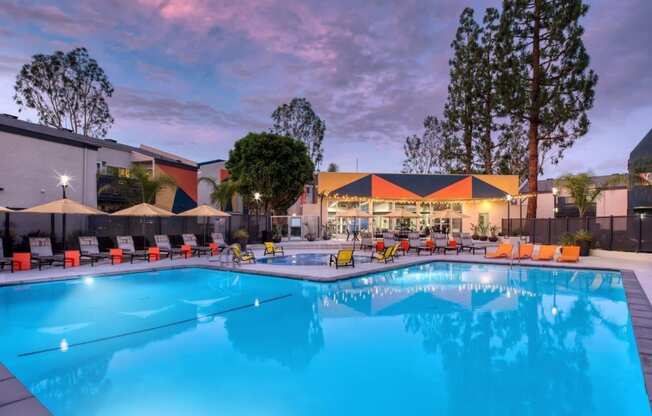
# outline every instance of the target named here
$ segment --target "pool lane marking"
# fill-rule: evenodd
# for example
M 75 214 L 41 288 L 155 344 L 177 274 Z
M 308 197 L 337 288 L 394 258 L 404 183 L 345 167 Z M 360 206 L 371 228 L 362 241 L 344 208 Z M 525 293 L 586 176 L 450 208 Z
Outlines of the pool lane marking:
M 216 312 L 182 320 L 147 328 L 123 333 L 94 339 L 91 340 L 68 344 L 68 349 L 89 344 L 106 341 L 126 336 L 135 335 L 160 329 L 191 322 L 208 317 L 215 316 L 240 310 L 249 308 L 256 307 L 256 301 L 252 302 L 254 303 L 237 306 Z M 25 357 L 55 351 L 60 351 L 62 347 L 58 346 L 40 350 L 18 354 L 18 357 Z M 280 300 L 291 297 L 291 293 L 257 301 L 259 306 L 260 305 Z

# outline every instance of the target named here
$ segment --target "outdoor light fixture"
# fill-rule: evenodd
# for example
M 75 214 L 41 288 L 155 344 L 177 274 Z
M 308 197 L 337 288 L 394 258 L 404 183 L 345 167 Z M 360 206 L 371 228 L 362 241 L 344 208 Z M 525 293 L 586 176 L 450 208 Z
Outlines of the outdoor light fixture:
M 59 184 L 62 188 L 62 193 L 64 200 L 66 197 L 66 191 L 70 183 L 71 177 L 68 175 L 64 174 L 59 176 Z
M 558 206 L 558 199 L 559 189 L 556 187 L 552 187 L 553 200 L 554 212 L 554 217 L 556 218 L 559 211 Z
M 254 194 L 254 198 L 257 202 L 258 201 L 261 199 L 261 194 L 259 192 L 255 192 Z
M 558 196 L 559 190 L 557 187 L 552 187 L 552 194 L 556 196 L 557 194 Z

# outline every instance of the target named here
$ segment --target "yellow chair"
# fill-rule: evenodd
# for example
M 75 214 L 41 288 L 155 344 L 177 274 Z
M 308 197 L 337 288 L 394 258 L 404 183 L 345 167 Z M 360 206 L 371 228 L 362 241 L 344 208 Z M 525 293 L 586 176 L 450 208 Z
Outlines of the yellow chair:
M 556 246 L 552 245 L 542 245 L 539 250 L 539 252 L 537 256 L 533 256 L 532 259 L 536 261 L 549 261 L 553 259 L 556 250 Z
M 355 263 L 352 249 L 346 249 L 342 250 L 339 250 L 337 254 L 331 254 L 329 260 L 329 266 L 334 265 L 336 268 L 348 266 L 355 267 Z
M 282 255 L 284 254 L 283 247 L 279 246 L 275 246 L 273 242 L 264 242 L 264 247 L 265 247 L 263 255 L 267 255 L 270 254 L 274 256 L 277 254 L 281 254 Z
M 255 263 L 256 261 L 254 253 L 250 251 L 243 253 L 239 244 L 234 244 L 230 247 L 233 254 L 233 261 L 237 263 L 247 262 L 248 263 Z
M 533 247 L 535 247 L 531 244 L 521 244 L 519 248 L 519 253 L 516 255 L 512 256 L 513 259 L 526 259 L 531 258 L 533 251 Z
M 485 258 L 508 258 L 512 253 L 513 249 L 512 244 L 506 243 L 501 243 L 495 252 L 485 254 Z
M 385 249 L 381 252 L 375 252 L 371 257 L 372 262 L 374 260 L 381 261 L 385 263 L 389 261 L 394 261 L 394 257 L 400 246 L 400 243 L 395 243 L 395 244 Z
M 578 262 L 580 255 L 580 246 L 564 246 L 561 251 L 561 255 L 557 259 L 558 262 Z

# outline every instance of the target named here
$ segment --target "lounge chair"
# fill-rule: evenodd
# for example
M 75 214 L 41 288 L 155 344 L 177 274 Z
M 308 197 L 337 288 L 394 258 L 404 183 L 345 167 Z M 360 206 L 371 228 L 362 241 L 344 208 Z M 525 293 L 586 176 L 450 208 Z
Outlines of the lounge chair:
M 78 236 L 81 258 L 90 260 L 92 266 L 97 262 L 103 260 L 109 260 L 109 252 L 100 252 L 98 239 L 94 236 Z
M 541 245 L 539 251 L 537 255 L 532 257 L 533 260 L 538 261 L 548 261 L 553 260 L 556 250 L 556 246 L 552 245 Z
M 283 247 L 279 246 L 275 246 L 273 242 L 264 242 L 264 251 L 263 255 L 267 255 L 269 254 L 275 256 L 276 254 L 280 254 L 283 255 L 284 253 Z
M 467 249 L 471 253 L 475 255 L 476 250 L 482 250 L 485 255 L 487 247 L 485 243 L 485 245 L 480 245 L 473 241 L 471 237 L 462 236 L 460 243 L 460 253 Z
M 156 245 L 159 249 L 162 256 L 166 256 L 172 260 L 174 255 L 184 256 L 180 248 L 174 248 L 171 244 L 168 235 L 155 235 L 154 240 Z
M 396 242 L 394 233 L 386 232 L 384 233 L 383 234 L 383 239 L 384 247 L 389 247 L 393 246 Z
M 563 246 L 561 249 L 561 253 L 557 260 L 559 262 L 578 262 L 580 255 L 580 246 Z
M 361 240 L 360 245 L 361 249 L 365 249 L 369 248 L 370 249 L 374 249 L 375 247 L 375 243 L 371 234 L 369 233 L 363 233 L 361 236 Z
M 395 243 L 394 245 L 386 248 L 381 252 L 374 253 L 371 257 L 372 262 L 374 260 L 386 263 L 390 261 L 394 262 L 395 255 L 399 248 L 399 243 Z
M 440 238 L 435 241 L 435 250 L 443 253 L 444 255 L 448 251 L 455 251 L 459 255 L 460 247 L 455 240 L 449 240 L 446 238 Z
M 213 232 L 215 233 L 211 233 L 211 238 L 213 242 L 213 243 L 217 244 L 219 248 L 225 248 L 229 246 L 225 242 L 223 234 L 218 232 Z
M 355 263 L 352 249 L 344 249 L 338 251 L 337 254 L 331 254 L 329 258 L 329 266 L 334 265 L 336 268 L 348 266 L 355 267 Z
M 435 249 L 435 245 L 433 240 L 429 239 L 428 239 L 420 245 L 417 249 L 417 255 L 420 255 L 422 251 L 426 251 L 427 252 L 431 255 L 434 253 Z
M 132 236 L 116 236 L 116 240 L 118 248 L 122 250 L 123 258 L 129 258 L 132 264 L 134 259 L 141 259 L 149 262 L 149 256 L 147 250 L 136 250 L 134 244 Z
M 519 246 L 519 250 L 518 254 L 512 256 L 513 259 L 527 259 L 532 257 L 533 249 L 534 248 L 533 244 L 522 244 Z
M 424 242 L 423 243 L 421 239 L 419 233 L 409 233 L 408 236 L 408 248 L 406 251 L 406 253 L 412 250 L 416 251 L 418 255 L 419 253 L 419 248 L 423 246 Z
M 493 253 L 487 253 L 485 254 L 485 258 L 507 258 L 511 256 L 512 254 L 513 248 L 512 244 L 506 243 L 501 243 Z
M 182 234 L 184 245 L 188 245 L 192 248 L 193 252 L 200 256 L 204 254 L 211 256 L 212 252 L 211 248 L 207 246 L 200 246 L 198 245 L 196 236 L 193 234 Z
M 251 263 L 256 263 L 256 259 L 254 254 L 252 251 L 248 250 L 243 253 L 239 244 L 236 243 L 230 246 L 231 251 L 233 255 L 233 259 L 234 263 L 238 263 L 239 264 L 244 262 Z
M 64 254 L 53 254 L 52 246 L 50 238 L 30 237 L 29 240 L 30 251 L 33 262 L 37 264 L 39 271 L 43 265 L 61 265 L 65 268 L 67 262 L 70 262 L 65 258 Z

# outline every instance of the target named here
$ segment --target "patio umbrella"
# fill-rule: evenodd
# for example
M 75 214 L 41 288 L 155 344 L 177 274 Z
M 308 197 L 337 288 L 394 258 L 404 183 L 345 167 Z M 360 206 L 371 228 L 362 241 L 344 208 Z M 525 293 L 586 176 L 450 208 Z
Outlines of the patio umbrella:
M 396 218 L 400 219 L 404 218 L 413 219 L 420 218 L 419 214 L 415 212 L 410 211 L 404 208 L 399 208 L 397 209 L 392 211 L 385 215 L 385 217 L 390 218 Z
M 343 218 L 353 218 L 354 220 L 362 218 L 370 218 L 373 216 L 367 212 L 362 210 L 359 208 L 353 208 L 343 211 L 337 212 L 335 216 Z M 353 247 L 355 250 L 355 242 L 357 237 L 354 233 Z
M 227 213 L 205 204 L 203 204 L 197 207 L 183 212 L 177 215 L 180 216 L 201 217 L 205 217 L 206 221 L 204 227 L 204 246 L 206 243 L 207 225 L 209 217 L 218 217 L 222 218 L 226 217 L 230 217 L 231 215 Z
M 14 212 L 14 211 L 5 207 L 1 206 L 0 207 L 0 213 L 7 213 Z
M 62 215 L 63 246 L 65 251 L 66 245 L 65 237 L 66 235 L 66 215 L 70 214 L 75 215 L 104 215 L 104 212 L 92 207 L 87 206 L 73 200 L 66 198 L 62 198 L 62 199 L 25 209 L 19 212 L 27 213 L 50 214 L 58 214 Z
M 117 211 L 111 214 L 113 216 L 117 216 L 140 217 L 143 219 L 146 217 L 170 217 L 176 215 L 171 212 L 153 205 L 146 203 L 141 203 L 125 209 Z M 145 232 L 145 224 L 142 220 L 142 232 L 144 238 Z

